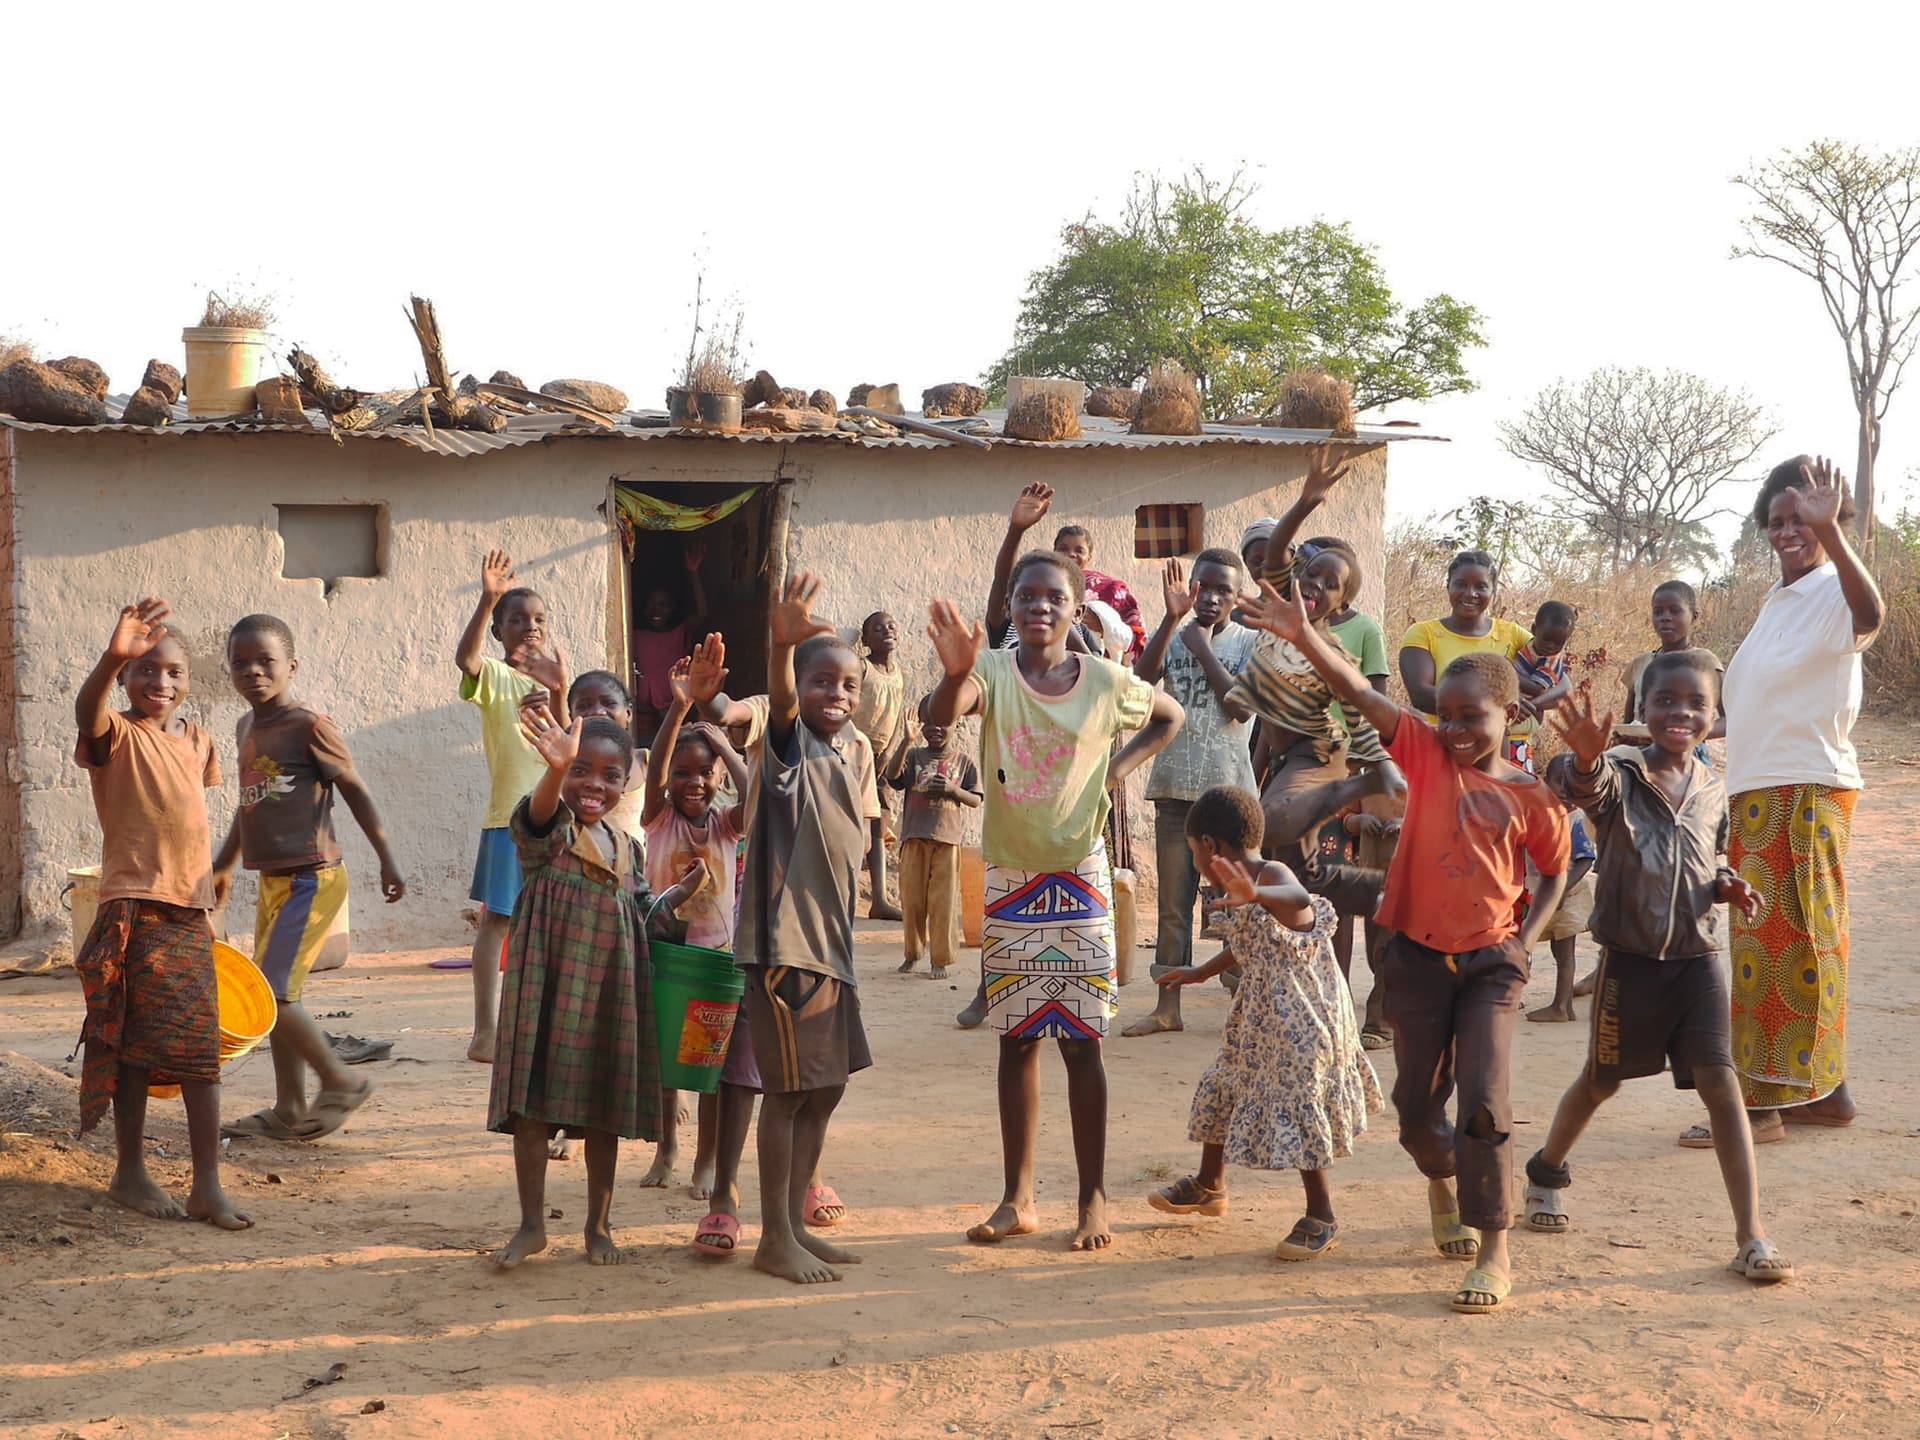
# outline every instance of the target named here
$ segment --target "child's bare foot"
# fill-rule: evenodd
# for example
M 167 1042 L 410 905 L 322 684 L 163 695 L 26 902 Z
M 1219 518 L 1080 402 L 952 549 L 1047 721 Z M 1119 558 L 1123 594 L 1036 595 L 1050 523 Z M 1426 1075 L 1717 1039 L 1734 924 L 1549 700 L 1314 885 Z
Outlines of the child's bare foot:
M 547 1248 L 548 1239 L 543 1227 L 523 1224 L 510 1239 L 505 1246 L 493 1253 L 491 1260 L 496 1269 L 503 1271 L 512 1269 L 531 1256 L 542 1252 Z
M 1137 1037 L 1160 1033 L 1183 1032 L 1183 1021 L 1178 1011 L 1165 1011 L 1157 1009 L 1122 1029 L 1122 1037 Z
M 899 921 L 903 919 L 903 912 L 891 902 L 876 898 L 870 906 L 868 919 L 890 921 Z
M 677 1152 L 661 1149 L 656 1151 L 656 1156 L 651 1166 L 638 1183 L 644 1188 L 664 1188 L 671 1184 L 677 1162 Z
M 930 966 L 930 978 L 936 981 L 948 979 L 948 967 L 937 965 Z
M 1575 999 L 1589 996 L 1593 993 L 1595 980 L 1597 971 L 1590 971 L 1587 975 L 1577 980 L 1573 988 L 1572 994 Z
M 988 1017 L 988 1007 L 984 990 L 977 990 L 974 997 L 964 1009 L 956 1014 L 956 1023 L 960 1028 L 971 1029 L 980 1027 Z
M 1527 1013 L 1527 1019 L 1531 1022 L 1572 1022 L 1578 1019 L 1570 1001 L 1563 1007 L 1553 1003 Z
M 492 1064 L 495 1054 L 496 1038 L 494 1029 L 488 1029 L 484 1031 L 476 1031 L 468 1047 L 467 1058 L 477 1063 Z
M 1107 1228 L 1104 1196 L 1097 1196 L 1082 1208 L 1079 1225 L 1069 1247 L 1076 1251 L 1097 1251 L 1110 1247 L 1115 1239 Z
M 849 1265 L 861 1263 L 864 1258 L 857 1253 L 835 1244 L 810 1231 L 803 1229 L 795 1233 L 795 1239 L 817 1258 L 832 1265 Z
M 842 1280 L 842 1275 L 796 1240 L 773 1242 L 764 1236 L 756 1247 L 752 1261 L 755 1268 L 798 1284 L 826 1283 Z
M 617 1246 L 607 1231 L 589 1228 L 584 1232 L 585 1246 L 585 1257 L 589 1264 L 604 1266 L 618 1265 L 627 1263 L 629 1256 Z
M 917 958 L 909 956 L 897 967 L 896 973 L 906 974 L 911 973 L 916 969 L 918 962 Z
M 697 1159 L 690 1179 L 689 1191 L 692 1197 L 698 1199 L 710 1199 L 715 1181 L 715 1162 L 712 1158 L 703 1161 Z
M 1033 1233 L 1037 1226 L 1037 1217 L 1032 1207 L 1017 1207 L 1010 1203 L 1002 1203 L 986 1220 L 968 1229 L 965 1238 L 974 1243 L 996 1243 L 1006 1238 Z
M 189 1195 L 184 1207 L 185 1216 L 213 1224 L 217 1228 L 233 1231 L 249 1228 L 254 1224 L 249 1215 L 236 1209 L 221 1188 L 216 1186 L 207 1191 L 196 1190 Z
M 187 1213 L 181 1203 L 162 1190 L 143 1166 L 136 1169 L 117 1171 L 107 1191 L 108 1197 L 124 1207 L 152 1218 L 167 1219 L 183 1218 Z

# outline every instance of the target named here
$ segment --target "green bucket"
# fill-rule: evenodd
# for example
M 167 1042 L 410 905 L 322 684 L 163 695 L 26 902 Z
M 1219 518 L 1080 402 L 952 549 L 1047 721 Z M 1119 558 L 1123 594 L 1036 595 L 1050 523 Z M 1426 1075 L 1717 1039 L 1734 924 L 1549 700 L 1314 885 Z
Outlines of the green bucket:
M 708 948 L 654 939 L 649 941 L 653 997 L 662 1081 L 667 1088 L 705 1093 L 716 1092 L 745 986 L 745 977 L 729 953 Z

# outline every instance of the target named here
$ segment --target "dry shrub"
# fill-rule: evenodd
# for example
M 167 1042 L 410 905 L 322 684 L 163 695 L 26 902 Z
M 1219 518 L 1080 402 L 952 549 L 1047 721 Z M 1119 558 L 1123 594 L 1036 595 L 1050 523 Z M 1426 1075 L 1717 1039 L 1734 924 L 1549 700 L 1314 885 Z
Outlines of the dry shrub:
M 1283 378 L 1278 408 L 1281 424 L 1289 428 L 1330 430 L 1336 436 L 1350 437 L 1355 433 L 1351 386 L 1348 382 L 1318 367 L 1289 370 Z
M 1132 420 L 1140 403 L 1141 393 L 1128 386 L 1096 386 L 1089 393 L 1085 406 L 1087 414 L 1099 417 Z
M 29 360 L 35 358 L 35 347 L 32 342 L 16 335 L 0 334 L 0 370 L 17 360 Z
M 743 388 L 733 349 L 720 335 L 710 335 L 691 366 L 687 378 L 687 388 L 693 392 L 720 395 L 739 395 Z
M 969 417 L 978 413 L 985 406 L 986 392 L 979 387 L 963 382 L 949 382 L 924 390 L 922 394 L 922 415 L 929 419 L 948 417 Z
M 251 296 L 238 293 L 230 300 L 210 290 L 200 323 L 204 327 L 269 329 L 276 319 L 272 296 Z
M 1077 407 L 1063 395 L 1043 392 L 1024 396 L 1008 412 L 1004 433 L 1013 438 L 1035 441 L 1054 441 L 1078 438 L 1082 433 L 1078 421 Z
M 1131 427 L 1133 433 L 1164 435 L 1199 435 L 1202 428 L 1201 402 L 1193 376 L 1176 364 L 1163 361 L 1148 373 Z

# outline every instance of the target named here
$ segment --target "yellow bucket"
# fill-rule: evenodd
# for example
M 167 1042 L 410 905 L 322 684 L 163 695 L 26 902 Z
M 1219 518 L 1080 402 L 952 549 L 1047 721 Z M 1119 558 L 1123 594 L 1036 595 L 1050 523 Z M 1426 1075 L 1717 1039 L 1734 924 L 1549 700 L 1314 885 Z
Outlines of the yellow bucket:
M 245 954 L 223 941 L 213 942 L 216 977 L 220 1059 L 223 1065 L 249 1052 L 270 1035 L 277 1018 L 277 1005 L 265 976 Z M 159 1098 L 172 1098 L 180 1093 L 178 1085 L 150 1085 L 149 1095 Z

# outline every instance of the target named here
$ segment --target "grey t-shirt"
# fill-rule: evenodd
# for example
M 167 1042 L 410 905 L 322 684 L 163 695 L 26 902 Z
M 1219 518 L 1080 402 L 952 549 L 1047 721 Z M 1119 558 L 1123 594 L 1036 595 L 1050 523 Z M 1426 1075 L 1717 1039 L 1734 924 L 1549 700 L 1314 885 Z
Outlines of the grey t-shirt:
M 1148 799 L 1193 802 L 1210 788 L 1231 784 L 1251 791 L 1256 788 L 1250 755 L 1250 721 L 1234 720 L 1213 692 L 1201 664 L 1177 633 L 1169 641 L 1163 669 L 1164 690 L 1183 707 L 1186 722 L 1154 760 L 1145 793 Z M 1228 674 L 1237 677 L 1249 662 L 1259 633 L 1230 620 L 1211 638 L 1214 654 Z

